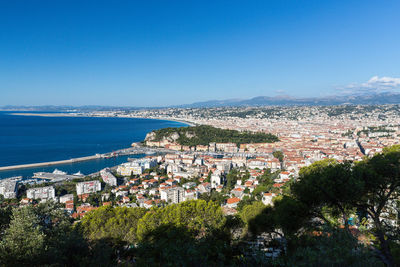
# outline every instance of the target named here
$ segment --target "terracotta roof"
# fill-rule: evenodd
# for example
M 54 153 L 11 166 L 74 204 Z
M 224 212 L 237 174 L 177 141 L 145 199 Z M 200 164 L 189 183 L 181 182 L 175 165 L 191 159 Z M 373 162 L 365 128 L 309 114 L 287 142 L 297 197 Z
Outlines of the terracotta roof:
M 240 202 L 240 199 L 236 197 L 231 198 L 227 199 L 227 204 L 232 204 Z

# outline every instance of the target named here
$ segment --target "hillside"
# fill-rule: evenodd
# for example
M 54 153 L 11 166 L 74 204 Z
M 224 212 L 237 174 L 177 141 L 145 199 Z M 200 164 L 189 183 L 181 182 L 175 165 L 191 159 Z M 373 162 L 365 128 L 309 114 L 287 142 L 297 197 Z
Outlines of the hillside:
M 341 105 L 345 104 L 362 105 L 399 104 L 400 102 L 400 93 L 383 92 L 381 93 L 360 94 L 344 95 L 336 95 L 325 97 L 310 97 L 306 98 L 302 97 L 280 96 L 271 97 L 265 96 L 260 96 L 249 99 L 239 99 L 217 100 L 213 100 L 177 106 L 183 108 L 196 108 L 219 107 L 231 107 L 254 106 L 320 106 Z
M 278 137 L 272 134 L 262 133 L 244 132 L 215 128 L 211 126 L 201 125 L 201 126 L 174 128 L 167 128 L 156 130 L 146 136 L 146 141 L 159 141 L 167 139 L 171 142 L 175 142 L 181 145 L 191 146 L 202 145 L 207 145 L 212 142 L 221 143 L 235 143 L 238 145 L 246 143 L 270 143 L 279 141 Z

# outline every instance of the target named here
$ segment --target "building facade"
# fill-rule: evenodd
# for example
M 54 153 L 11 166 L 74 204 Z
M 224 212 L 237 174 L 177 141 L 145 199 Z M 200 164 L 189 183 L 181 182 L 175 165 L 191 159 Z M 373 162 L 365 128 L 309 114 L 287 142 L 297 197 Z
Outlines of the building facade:
M 55 199 L 55 190 L 53 186 L 49 186 L 45 187 L 33 188 L 27 190 L 27 197 L 31 199 L 43 199 L 41 200 Z
M 100 181 L 96 180 L 92 180 L 94 181 L 89 181 L 77 183 L 76 185 L 76 189 L 77 195 L 85 194 L 89 193 L 93 193 L 99 191 L 101 191 L 101 185 Z

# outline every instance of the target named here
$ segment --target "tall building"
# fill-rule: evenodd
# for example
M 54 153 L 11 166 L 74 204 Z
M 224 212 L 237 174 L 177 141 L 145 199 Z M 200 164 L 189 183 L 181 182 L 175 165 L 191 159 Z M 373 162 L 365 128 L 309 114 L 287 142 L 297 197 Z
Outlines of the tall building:
M 167 201 L 165 202 L 179 203 L 184 201 L 184 194 L 185 190 L 181 187 L 173 187 L 175 188 L 170 188 L 160 191 L 160 195 L 161 199 Z
M 101 191 L 101 184 L 99 180 L 92 180 L 94 181 L 89 181 L 77 183 L 76 185 L 76 189 L 77 195 L 79 195 L 89 193 L 93 193 L 99 191 Z
M 213 188 L 217 188 L 219 185 L 223 184 L 223 177 L 219 174 L 212 174 L 211 177 L 210 182 L 211 180 L 211 187 Z
M 27 197 L 31 199 L 43 199 L 41 200 L 55 199 L 55 190 L 53 186 L 46 186 L 48 187 L 44 187 L 32 188 L 27 190 Z
M 7 199 L 16 198 L 17 196 L 18 187 L 18 183 L 22 178 L 20 175 L 19 177 L 15 177 L 4 179 L 0 181 L 0 195 L 4 195 L 2 196 Z
M 100 174 L 102 178 L 105 183 L 110 185 L 111 186 L 116 186 L 117 184 L 117 178 L 112 174 L 110 169 L 108 168 L 106 168 L 102 170 L 101 169 Z

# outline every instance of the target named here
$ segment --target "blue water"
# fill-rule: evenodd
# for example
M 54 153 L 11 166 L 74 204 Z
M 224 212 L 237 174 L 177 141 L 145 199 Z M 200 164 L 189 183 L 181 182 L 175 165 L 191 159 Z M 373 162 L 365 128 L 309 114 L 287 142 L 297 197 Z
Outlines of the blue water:
M 61 160 L 109 152 L 119 149 L 129 147 L 131 143 L 143 140 L 147 132 L 157 129 L 168 127 L 181 127 L 186 125 L 182 123 L 162 120 L 123 118 L 66 117 L 15 116 L 5 112 L 0 112 L 0 166 L 4 166 Z M 26 169 L 15 171 L 0 172 L 0 178 L 18 175 L 28 176 L 35 171 L 53 171 L 55 167 L 70 173 L 80 171 L 86 174 L 95 172 L 102 168 L 117 165 L 127 160 L 123 156 L 115 159 L 101 159 L 90 161 L 43 168 Z

